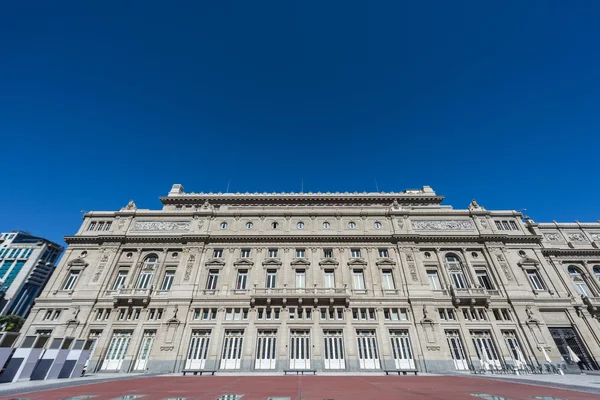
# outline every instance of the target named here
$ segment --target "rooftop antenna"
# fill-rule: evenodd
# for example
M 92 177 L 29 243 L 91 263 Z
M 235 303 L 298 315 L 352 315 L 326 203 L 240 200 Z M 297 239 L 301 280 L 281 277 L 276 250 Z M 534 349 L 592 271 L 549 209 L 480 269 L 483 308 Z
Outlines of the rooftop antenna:
M 301 180 L 301 193 L 303 193 L 303 177 Z
M 229 178 L 226 191 L 225 193 L 229 193 L 229 190 L 231 178 Z
M 375 177 L 374 181 L 375 179 L 376 191 L 379 192 L 378 185 L 376 178 Z

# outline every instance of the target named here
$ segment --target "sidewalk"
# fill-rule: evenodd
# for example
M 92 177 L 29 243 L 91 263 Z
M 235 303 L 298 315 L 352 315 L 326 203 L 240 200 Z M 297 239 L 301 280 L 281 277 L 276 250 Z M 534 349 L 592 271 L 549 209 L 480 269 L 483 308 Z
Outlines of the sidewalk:
M 31 381 L 30 380 L 6 383 L 0 383 L 0 396 L 7 396 L 51 389 L 56 389 L 84 385 L 97 383 L 116 380 L 123 380 L 144 377 L 156 376 L 155 374 L 133 373 L 97 373 L 78 378 Z

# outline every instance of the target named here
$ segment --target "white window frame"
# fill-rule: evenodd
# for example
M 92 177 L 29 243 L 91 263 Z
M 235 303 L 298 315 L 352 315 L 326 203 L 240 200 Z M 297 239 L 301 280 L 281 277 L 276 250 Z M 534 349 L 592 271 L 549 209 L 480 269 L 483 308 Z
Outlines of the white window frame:
M 207 290 L 216 290 L 218 280 L 219 276 L 219 270 L 215 269 L 211 270 L 209 270 L 206 287 Z
M 306 286 L 306 271 L 303 269 L 296 269 L 295 274 L 295 280 L 296 288 L 299 289 L 304 289 Z
M 161 290 L 166 291 L 166 290 L 170 290 L 174 281 L 175 274 L 176 270 L 167 270 L 165 273 L 161 287 Z
M 384 290 L 395 290 L 395 284 L 393 276 L 393 273 L 391 269 L 383 269 L 382 272 L 382 286 Z
M 274 289 L 276 288 L 277 274 L 277 270 L 272 269 L 268 269 L 266 273 L 266 285 L 265 285 L 267 289 Z
M 526 269 L 526 273 L 529 281 L 533 289 L 537 291 L 542 291 L 546 290 L 546 288 L 541 276 L 538 270 L 534 268 Z
M 364 270 L 362 269 L 353 269 L 352 273 L 352 277 L 353 287 L 356 290 L 366 290 L 365 285 L 364 274 Z
M 353 248 L 350 250 L 350 254 L 351 258 L 360 258 L 361 256 L 361 249 L 357 248 Z
M 236 284 L 236 290 L 246 290 L 248 281 L 248 277 L 249 271 L 246 269 L 239 269 L 237 273 Z
M 77 269 L 69 270 L 69 274 L 64 283 L 63 286 L 62 290 L 64 290 L 68 291 L 73 290 L 81 274 L 81 270 Z
M 297 248 L 296 251 L 296 258 L 305 258 L 306 252 L 304 248 Z

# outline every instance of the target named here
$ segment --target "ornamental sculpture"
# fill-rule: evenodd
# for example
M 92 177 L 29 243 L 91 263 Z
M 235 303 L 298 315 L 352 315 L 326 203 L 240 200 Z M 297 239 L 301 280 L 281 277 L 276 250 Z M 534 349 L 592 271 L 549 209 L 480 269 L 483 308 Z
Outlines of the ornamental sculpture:
M 568 234 L 568 239 L 571 241 L 582 242 L 585 240 L 583 235 L 580 233 L 575 233 L 571 234 Z
M 594 241 L 600 241 L 600 233 L 591 233 L 591 236 Z
M 559 233 L 545 233 L 544 236 L 546 240 L 551 241 L 561 241 Z
M 439 221 L 412 221 L 413 229 L 424 230 L 473 230 L 474 228 L 473 224 L 471 220 L 443 220 Z
M 189 230 L 190 225 L 190 221 L 140 221 L 136 221 L 132 230 L 133 231 L 185 231 Z

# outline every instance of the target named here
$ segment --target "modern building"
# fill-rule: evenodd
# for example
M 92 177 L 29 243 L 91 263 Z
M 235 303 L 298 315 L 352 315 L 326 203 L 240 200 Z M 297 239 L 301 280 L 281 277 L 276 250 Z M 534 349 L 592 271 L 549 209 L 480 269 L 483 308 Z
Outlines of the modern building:
M 190 369 L 257 371 L 304 369 L 341 371 L 411 369 L 433 372 L 544 364 L 547 359 L 570 370 L 597 369 L 600 356 L 600 223 L 536 223 L 516 211 L 487 210 L 473 201 L 466 210 L 447 207 L 430 187 L 393 193 L 185 193 L 181 185 L 175 185 L 162 201 L 162 210 L 137 209 L 132 201 L 120 211 L 86 213 L 78 233 L 65 238 L 69 248 L 24 326 L 24 333 L 95 339 L 89 371 L 178 371 Z
M 18 231 L 0 233 L 0 315 L 14 314 L 23 317 L 27 316 L 36 298 L 42 291 L 55 269 L 57 261 L 64 249 L 59 245 L 46 239 L 34 236 L 26 232 Z

